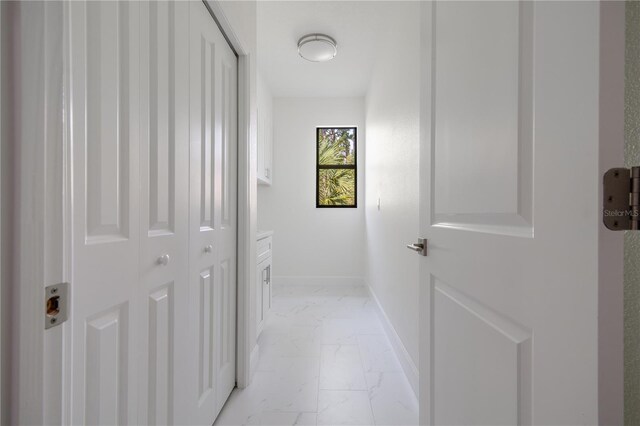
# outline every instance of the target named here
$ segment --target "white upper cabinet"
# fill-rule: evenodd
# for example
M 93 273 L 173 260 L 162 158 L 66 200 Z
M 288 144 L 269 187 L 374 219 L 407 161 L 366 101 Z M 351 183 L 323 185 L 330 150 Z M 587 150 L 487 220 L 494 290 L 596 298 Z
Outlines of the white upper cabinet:
M 257 118 L 258 122 L 257 141 L 258 149 L 257 168 L 257 179 L 259 184 L 267 185 L 271 185 L 273 172 L 272 159 L 273 135 L 273 99 L 269 90 L 261 76 L 259 74 L 257 87 L 258 101 L 258 111 Z

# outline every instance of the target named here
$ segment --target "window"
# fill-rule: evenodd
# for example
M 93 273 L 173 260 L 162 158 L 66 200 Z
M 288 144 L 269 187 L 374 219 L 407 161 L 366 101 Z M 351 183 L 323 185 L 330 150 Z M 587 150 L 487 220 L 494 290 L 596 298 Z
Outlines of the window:
M 353 127 L 318 127 L 316 137 L 317 156 L 316 167 L 316 208 L 357 208 L 357 129 Z

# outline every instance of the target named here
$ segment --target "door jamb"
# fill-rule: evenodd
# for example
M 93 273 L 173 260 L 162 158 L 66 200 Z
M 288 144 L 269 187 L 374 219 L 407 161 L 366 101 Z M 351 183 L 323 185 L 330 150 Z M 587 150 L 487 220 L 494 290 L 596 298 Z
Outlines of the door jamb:
M 600 219 L 598 233 L 598 402 L 598 424 L 624 424 L 624 332 L 623 309 L 624 301 L 623 268 L 624 248 L 623 233 L 607 230 Z M 625 44 L 625 2 L 610 2 L 602 1 L 600 5 L 600 72 L 599 162 L 600 178 L 608 168 L 624 166 L 624 162 Z M 599 185 L 600 199 L 602 199 L 602 185 Z
M 3 420 L 8 419 L 10 424 L 25 424 L 64 423 L 66 418 L 63 395 L 65 359 L 68 355 L 64 347 L 65 338 L 70 331 L 69 322 L 44 331 L 44 288 L 48 285 L 69 280 L 67 248 L 70 238 L 66 224 L 69 193 L 66 189 L 69 139 L 67 114 L 69 106 L 65 100 L 68 94 L 67 80 L 68 66 L 66 54 L 68 38 L 66 24 L 68 7 L 63 3 L 51 2 L 35 3 L 27 2 L 8 5 L 3 11 L 3 19 L 12 23 L 3 36 L 3 47 L 11 61 L 3 76 L 8 83 L 3 97 L 12 101 L 12 108 L 5 119 L 3 133 L 13 142 L 3 152 L 3 166 L 11 165 L 3 178 L 3 197 L 11 197 L 10 206 L 4 210 L 5 232 L 11 234 L 3 252 L 10 257 L 3 260 L 4 301 L 10 310 L 2 315 L 11 316 L 6 331 L 12 344 L 7 350 L 9 367 L 5 366 L 8 399 L 3 398 Z

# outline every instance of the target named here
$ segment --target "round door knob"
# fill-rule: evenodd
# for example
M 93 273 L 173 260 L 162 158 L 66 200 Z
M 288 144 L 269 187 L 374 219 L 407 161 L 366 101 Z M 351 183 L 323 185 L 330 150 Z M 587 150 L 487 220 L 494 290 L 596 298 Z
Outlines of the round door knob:
M 169 263 L 170 259 L 170 256 L 167 254 L 165 254 L 159 257 L 158 258 L 156 262 L 158 265 L 162 265 L 165 266 Z
M 207 245 L 206 247 L 205 245 L 204 252 L 207 253 L 212 253 L 213 248 L 212 245 Z

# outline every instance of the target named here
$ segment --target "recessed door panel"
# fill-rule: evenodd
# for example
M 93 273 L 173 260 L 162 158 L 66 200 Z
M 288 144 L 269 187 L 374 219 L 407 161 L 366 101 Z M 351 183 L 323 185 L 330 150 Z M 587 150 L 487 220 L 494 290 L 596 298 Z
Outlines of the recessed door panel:
M 149 227 L 149 232 L 173 232 L 175 200 L 175 143 L 176 139 L 175 126 L 175 118 L 176 101 L 175 96 L 176 66 L 184 68 L 184 64 L 175 64 L 175 25 L 174 2 L 150 2 L 148 9 L 149 29 L 148 45 L 149 65 L 149 103 Z
M 85 424 L 100 425 L 121 424 L 127 421 L 128 388 L 128 374 L 127 370 L 128 354 L 128 345 L 127 336 L 129 324 L 127 318 L 127 307 L 126 303 L 87 321 L 86 330 L 86 373 Z
M 200 84 L 201 90 L 199 94 L 200 106 L 200 124 L 199 128 L 201 165 L 200 172 L 200 196 L 201 226 L 204 230 L 214 228 L 215 200 L 215 164 L 216 114 L 215 94 L 216 68 L 216 54 L 215 43 L 202 36 L 200 40 L 199 62 L 200 66 Z
M 86 56 L 85 70 L 86 74 L 86 141 L 86 230 L 87 240 L 93 242 L 118 238 L 126 238 L 130 235 L 128 225 L 131 215 L 128 193 L 130 185 L 129 176 L 131 141 L 131 126 L 129 112 L 132 105 L 130 91 L 136 87 L 136 82 L 131 82 L 130 48 L 133 41 L 130 25 L 132 19 L 131 4 L 123 2 L 87 2 L 85 13 L 87 31 L 84 49 Z
M 212 270 L 206 270 L 200 273 L 199 314 L 199 334 L 198 338 L 199 354 L 199 369 L 198 373 L 199 385 L 199 399 L 202 401 L 213 388 L 214 348 L 214 331 L 213 326 L 214 318 L 214 291 L 212 275 Z
M 434 404 L 433 408 L 434 424 L 484 424 L 499 425 L 530 424 L 530 419 L 531 333 L 489 308 L 435 279 L 433 289 L 434 369 L 433 386 Z
M 221 224 L 226 227 L 230 225 L 230 184 L 232 184 L 229 177 L 229 173 L 233 171 L 230 164 L 230 149 L 229 145 L 233 136 L 233 129 L 231 127 L 233 123 L 232 117 L 236 116 L 233 103 L 232 96 L 235 87 L 231 74 L 232 70 L 230 65 L 224 59 L 221 64 L 221 81 L 222 97 L 221 101 L 222 105 L 221 114 L 221 142 L 220 165 L 221 170 L 220 174 L 221 184 Z
M 220 263 L 220 276 L 219 295 L 216 307 L 219 314 L 218 325 L 218 339 L 219 344 L 218 348 L 220 352 L 218 359 L 218 368 L 224 368 L 232 359 L 232 352 L 230 349 L 232 345 L 233 335 L 231 328 L 231 324 L 229 312 L 232 308 L 231 304 L 233 301 L 231 295 L 232 290 L 230 281 L 229 272 L 230 267 L 228 258 Z
M 217 399 L 217 410 L 219 413 L 235 385 L 236 336 L 236 285 L 235 262 L 230 257 L 221 262 L 220 267 L 220 277 L 218 311 L 218 331 L 216 340 L 219 353 L 217 355 L 218 388 Z
M 173 316 L 174 312 L 173 283 L 169 283 L 156 291 L 149 296 L 149 316 L 148 320 L 149 330 L 148 371 L 148 390 L 149 394 L 148 413 L 148 424 L 167 424 L 171 423 L 173 407 L 173 372 L 174 368 L 173 357 L 174 344 L 173 340 L 174 320 Z
M 434 64 L 432 97 L 434 152 L 432 167 L 435 173 L 433 191 L 434 224 L 492 233 L 532 236 L 532 150 L 533 126 L 532 57 L 533 53 L 532 6 L 526 2 L 508 2 L 441 2 L 434 7 L 435 29 L 432 58 Z

